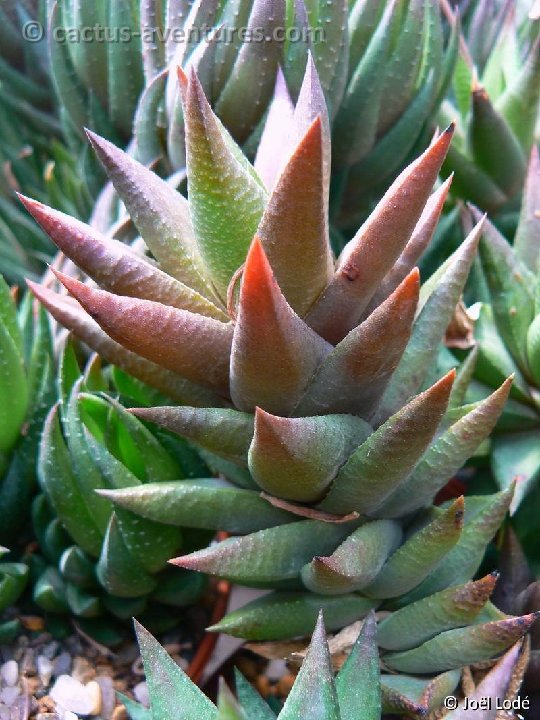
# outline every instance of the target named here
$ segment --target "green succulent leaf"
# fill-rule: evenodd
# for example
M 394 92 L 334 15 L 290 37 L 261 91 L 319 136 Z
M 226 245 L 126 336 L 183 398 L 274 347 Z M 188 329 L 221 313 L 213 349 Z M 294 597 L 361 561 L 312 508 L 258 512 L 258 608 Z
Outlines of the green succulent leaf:
M 296 578 L 305 564 L 315 555 L 323 555 L 331 553 L 343 539 L 355 527 L 355 522 L 337 523 L 328 523 L 316 520 L 307 520 L 267 529 L 242 537 L 227 539 L 210 548 L 198 551 L 171 561 L 178 566 L 218 575 L 231 581 L 254 586 L 266 586 L 277 581 Z
M 341 720 L 354 720 L 360 717 L 364 720 L 379 720 L 381 709 L 381 698 L 379 664 L 378 650 L 376 640 L 377 629 L 374 614 L 370 613 L 365 620 L 359 635 L 348 658 L 336 678 L 336 688 L 339 704 Z
M 377 642 L 380 647 L 389 650 L 400 651 L 412 649 L 442 632 L 457 627 L 465 627 L 473 624 L 488 600 L 495 586 L 497 577 L 494 573 L 481 579 L 447 589 L 406 606 L 390 615 L 379 624 L 377 632 Z
M 238 698 L 241 705 L 250 720 L 276 720 L 276 716 L 265 701 L 255 690 L 251 684 L 237 668 L 235 668 L 235 682 Z
M 493 429 L 504 408 L 512 382 L 510 377 L 500 388 L 487 398 L 472 408 L 440 434 L 432 443 L 411 474 L 405 481 L 388 499 L 379 512 L 383 517 L 397 517 L 402 516 L 431 502 L 434 496 L 475 451 L 488 436 Z
M 266 200 L 266 194 L 260 183 L 239 158 L 240 151 L 231 149 L 232 141 L 211 110 L 196 76 L 192 74 L 187 88 L 185 105 L 187 167 L 191 217 L 200 253 L 222 298 L 226 297 L 227 288 L 233 275 L 244 261 L 246 253 L 263 213 Z
M 144 665 L 151 701 L 151 711 L 153 720 L 168 720 L 173 716 L 181 720 L 191 720 L 195 714 L 201 720 L 217 720 L 217 710 L 211 702 L 192 682 L 159 644 L 142 625 L 135 621 L 135 628 Z
M 102 586 L 111 594 L 121 597 L 134 598 L 143 596 L 152 591 L 156 586 L 156 579 L 146 572 L 136 556 L 131 554 L 124 539 L 120 525 L 114 512 L 112 513 L 109 525 L 104 539 L 100 557 L 96 569 L 98 578 Z
M 296 519 L 292 514 L 274 507 L 260 497 L 258 492 L 236 487 L 220 479 L 209 478 L 183 481 L 151 483 L 120 490 L 102 490 L 101 494 L 118 506 L 153 521 L 183 527 L 205 528 L 212 530 L 223 530 L 234 533 L 249 533 L 292 522 Z
M 396 597 L 406 593 L 423 581 L 434 568 L 438 567 L 451 550 L 458 542 L 463 529 L 463 519 L 465 502 L 463 497 L 456 500 L 443 515 L 436 518 L 430 523 L 413 535 L 392 554 L 372 583 L 363 589 L 364 593 L 371 597 L 385 598 Z
M 306 656 L 296 681 L 287 698 L 280 714 L 280 720 L 295 720 L 299 717 L 308 718 L 312 720 L 341 720 L 340 712 L 331 661 L 322 614 L 321 612 Z
M 527 267 L 523 265 L 507 242 L 489 222 L 484 225 L 484 235 L 480 244 L 480 254 L 485 275 L 489 288 L 492 301 L 493 312 L 499 333 L 522 372 L 528 373 L 526 350 L 527 331 L 534 317 L 534 297 L 531 290 L 535 286 L 534 277 Z
M 453 370 L 428 390 L 419 395 L 377 429 L 351 456 L 339 472 L 328 494 L 320 505 L 325 511 L 344 514 L 354 509 L 364 514 L 370 514 L 377 510 L 391 492 L 405 480 L 429 444 L 445 411 L 455 374 Z M 384 477 L 380 471 L 380 467 L 385 467 Z
M 483 661 L 502 652 L 519 640 L 528 630 L 536 619 L 537 615 L 533 614 L 462 628 L 458 628 L 444 632 L 419 647 L 400 653 L 390 653 L 384 656 L 385 663 L 391 668 L 398 671 L 416 673 L 437 672 Z
M 250 471 L 257 484 L 272 495 L 299 502 L 313 502 L 319 499 L 335 477 L 338 470 L 357 446 L 367 438 L 371 429 L 362 419 L 349 415 L 330 415 L 301 418 L 279 418 L 257 408 L 255 414 L 255 429 L 248 456 Z
M 95 517 L 88 508 L 77 478 L 73 472 L 70 454 L 63 439 L 58 416 L 58 407 L 54 407 L 49 414 L 46 421 L 40 448 L 39 463 L 39 476 L 40 482 L 51 503 L 70 535 L 85 552 L 94 557 L 98 556 L 101 549 L 102 535 L 95 521 Z
M 183 436 L 211 451 L 227 459 L 244 464 L 246 463 L 248 451 L 253 435 L 254 420 L 253 415 L 230 409 L 209 408 L 173 407 L 162 406 L 158 407 L 135 409 L 131 411 L 139 418 L 153 422 L 173 432 Z
M 379 573 L 389 555 L 398 547 L 403 535 L 398 524 L 386 519 L 365 524 L 350 534 L 331 556 L 325 557 L 318 556 L 302 569 L 302 580 L 305 586 L 313 592 L 325 595 L 338 595 L 359 590 L 370 583 Z
M 308 635 L 321 610 L 324 614 L 326 624 L 329 630 L 338 629 L 363 617 L 376 606 L 376 602 L 355 594 L 344 595 L 337 597 L 320 596 L 312 593 L 284 592 L 275 592 L 251 602 L 240 609 L 228 614 L 217 624 L 211 627 L 211 631 L 225 633 L 250 640 L 276 640 L 287 639 L 291 637 Z
M 514 239 L 514 250 L 523 264 L 534 272 L 538 272 L 540 245 L 540 217 L 538 217 L 537 210 L 540 205 L 540 159 L 537 147 L 535 145 L 531 152 L 526 180 L 523 191 L 523 196 L 519 220 Z

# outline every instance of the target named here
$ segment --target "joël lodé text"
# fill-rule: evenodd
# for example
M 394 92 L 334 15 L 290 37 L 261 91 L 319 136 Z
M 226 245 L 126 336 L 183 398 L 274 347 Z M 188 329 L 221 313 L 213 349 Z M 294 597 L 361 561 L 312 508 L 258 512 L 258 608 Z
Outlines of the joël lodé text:
M 485 697 L 476 698 L 470 697 L 465 697 L 463 708 L 466 710 L 508 710 L 513 711 L 528 710 L 530 706 L 530 701 L 527 696 L 519 697 L 512 699 Z

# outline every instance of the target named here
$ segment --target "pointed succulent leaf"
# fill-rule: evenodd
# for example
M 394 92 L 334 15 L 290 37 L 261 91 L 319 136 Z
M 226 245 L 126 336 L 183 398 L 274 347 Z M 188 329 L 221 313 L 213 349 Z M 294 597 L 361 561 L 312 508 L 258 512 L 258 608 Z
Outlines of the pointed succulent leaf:
M 436 80 L 435 73 L 431 73 L 422 85 L 404 113 L 388 132 L 380 139 L 372 150 L 361 162 L 349 169 L 348 189 L 352 193 L 347 203 L 350 207 L 354 217 L 359 189 L 369 190 L 389 177 L 390 167 L 395 174 L 403 166 L 412 150 L 417 138 L 418 127 L 425 122 L 432 106 Z
M 149 483 L 127 489 L 115 490 L 104 490 L 100 492 L 120 508 L 124 508 L 150 520 L 171 525 L 219 530 L 235 533 L 248 533 L 262 530 L 296 520 L 294 515 L 274 507 L 260 497 L 258 492 L 242 489 L 216 478 L 169 482 Z
M 488 600 L 495 586 L 497 575 L 493 573 L 475 581 L 447 589 L 418 601 L 392 613 L 380 623 L 377 632 L 377 641 L 379 646 L 387 650 L 399 651 L 408 650 L 419 645 L 444 631 L 473 624 L 475 620 Z
M 18 323 L 16 306 L 11 293 L 9 286 L 0 274 L 0 322 L 12 338 L 16 348 L 21 355 L 23 351 L 23 341 L 21 329 Z
M 126 545 L 115 514 L 112 513 L 109 525 L 104 539 L 100 557 L 96 569 L 98 578 L 102 586 L 112 595 L 131 598 L 145 595 L 153 590 L 156 586 L 156 579 L 146 572 L 135 556 L 130 553 Z
M 218 720 L 248 720 L 243 710 L 229 687 L 226 683 L 223 678 L 220 678 L 217 700 L 218 716 Z
M 387 500 L 379 512 L 386 517 L 399 517 L 430 503 L 436 494 L 459 469 L 489 435 L 501 414 L 506 403 L 512 382 L 510 377 L 501 387 L 455 422 L 432 443 L 412 473 L 398 489 Z
M 538 313 L 527 331 L 527 359 L 530 370 L 530 373 L 537 386 L 540 385 L 540 313 Z M 538 307 L 538 301 L 540 298 L 540 293 L 537 293 L 537 299 L 536 304 Z
M 451 505 L 445 513 L 414 534 L 391 555 L 374 581 L 362 591 L 370 597 L 388 598 L 399 596 L 409 591 L 423 581 L 430 572 L 441 563 L 450 551 L 458 542 L 463 528 L 464 498 L 460 497 Z
M 338 342 L 356 325 L 377 289 L 380 282 L 403 251 L 419 219 L 430 194 L 450 142 L 453 131 L 452 125 L 433 144 L 426 152 L 401 173 L 379 203 L 376 208 L 345 248 L 340 257 L 335 275 L 307 316 L 308 323 L 320 334 L 330 341 Z
M 121 129 L 123 133 L 129 136 L 132 130 L 133 117 L 143 82 L 142 56 L 140 42 L 140 37 L 133 36 L 131 42 L 110 42 L 105 45 L 107 52 L 108 113 L 113 123 Z M 131 28 L 136 32 L 137 26 L 138 7 L 131 4 L 111 3 L 108 8 L 107 28 Z M 129 72 L 125 72 L 125 68 L 129 68 Z
M 178 552 L 182 542 L 181 532 L 178 528 L 158 522 L 154 522 L 134 514 L 121 508 L 117 508 L 115 512 L 118 528 L 128 551 L 141 565 L 145 571 L 151 574 L 162 570 L 170 558 Z
M 249 603 L 237 610 L 228 614 L 217 624 L 209 628 L 213 632 L 221 632 L 253 641 L 262 640 L 279 640 L 308 635 L 322 608 L 329 630 L 337 630 L 367 615 L 370 610 L 376 606 L 376 602 L 355 594 L 342 595 L 337 597 L 324 596 L 311 593 L 287 592 L 273 592 Z
M 382 17 L 349 81 L 333 127 L 333 155 L 338 167 L 352 165 L 360 161 L 369 151 L 375 142 L 379 120 L 379 115 L 383 99 L 384 83 L 380 79 L 381 67 L 385 67 L 388 58 L 394 20 L 398 12 L 397 3 L 388 3 Z
M 324 190 L 323 145 L 323 131 L 321 118 L 317 117 L 309 128 L 289 159 L 276 183 L 261 220 L 257 232 L 281 290 L 293 310 L 301 316 L 305 315 L 329 281 L 333 273 L 333 262 L 328 231 L 327 205 Z
M 368 419 L 385 388 L 408 342 L 418 299 L 419 285 L 419 273 L 415 268 L 388 298 L 368 316 L 366 320 L 350 332 L 323 361 L 313 377 L 295 410 L 295 414 L 304 415 L 312 413 L 338 412 L 355 414 Z
M 212 295 L 200 256 L 198 252 L 190 217 L 187 201 L 170 185 L 108 141 L 89 131 L 88 135 L 93 147 L 146 243 L 164 270 L 182 282 L 205 296 Z
M 252 4 L 249 20 L 244 30 L 248 33 L 261 32 L 265 35 L 262 42 L 243 42 L 232 67 L 227 81 L 219 96 L 216 106 L 216 112 L 226 127 L 233 128 L 235 136 L 240 143 L 247 139 L 252 128 L 257 125 L 272 93 L 276 72 L 281 55 L 283 42 L 279 41 L 275 29 L 283 27 L 285 20 L 285 0 L 256 0 Z M 248 105 L 243 102 L 246 97 L 251 98 Z
M 310 720 L 341 720 L 341 716 L 338 701 L 331 660 L 322 613 L 321 611 L 305 658 L 295 683 L 292 688 L 279 715 L 280 720 L 296 720 L 300 717 Z
M 336 678 L 336 686 L 341 716 L 341 720 L 353 720 L 358 717 L 364 720 L 379 720 L 381 709 L 381 698 L 379 660 L 376 640 L 377 628 L 374 614 L 370 613 L 363 623 L 362 628 L 349 656 Z
M 529 629 L 537 618 L 537 613 L 461 628 L 457 628 L 444 632 L 416 648 L 399 653 L 390 653 L 384 656 L 384 663 L 394 670 L 409 673 L 433 673 L 484 661 L 502 652 L 519 640 Z
M 91 556 L 98 557 L 101 547 L 102 537 L 93 517 L 87 507 L 76 478 L 73 472 L 70 455 L 63 439 L 58 416 L 58 409 L 56 405 L 48 415 L 45 425 L 40 446 L 38 468 L 40 483 L 56 513 L 60 517 L 65 528 L 80 547 Z
M 466 582 L 472 578 L 478 569 L 483 559 L 488 544 L 500 526 L 510 506 L 514 490 L 513 486 L 507 490 L 490 496 L 480 497 L 468 496 L 466 503 L 465 524 L 458 542 L 454 548 L 448 553 L 443 563 L 436 567 L 420 585 L 411 592 L 403 596 L 397 601 L 396 606 L 402 607 L 446 588 Z
M 460 680 L 460 672 L 455 670 L 427 679 L 398 674 L 392 675 L 385 674 L 381 678 L 382 702 L 383 713 L 392 713 L 417 715 L 421 718 L 432 710 L 439 710 L 445 699 L 456 691 Z
M 162 157 L 163 152 L 159 130 L 161 112 L 169 71 L 168 67 L 157 74 L 151 79 L 141 95 L 133 123 L 133 132 L 136 148 L 136 159 L 144 165 L 150 166 Z
M 468 388 L 470 383 L 473 378 L 478 356 L 478 345 L 475 345 L 470 351 L 457 370 L 456 377 L 450 397 L 449 402 L 449 411 L 458 409 L 466 404 L 466 397 Z
M 215 285 L 222 298 L 226 297 L 227 288 L 233 275 L 243 262 L 264 210 L 266 194 L 261 184 L 239 159 L 212 111 L 196 76 L 192 73 L 188 86 L 185 103 L 186 143 L 190 211 L 200 253 Z
M 327 104 L 317 69 L 311 51 L 308 51 L 308 56 L 298 97 L 294 110 L 292 129 L 285 155 L 297 146 L 315 120 L 320 116 L 322 132 L 323 182 L 325 205 L 328 203 L 331 171 L 331 157 L 330 124 Z M 302 11 L 306 12 L 304 1 L 300 0 Z
M 518 190 L 522 183 L 525 173 L 526 162 L 524 153 L 517 139 L 505 119 L 493 106 L 484 88 L 476 85 L 472 93 L 472 111 L 470 127 L 470 142 L 475 162 L 494 180 L 498 187 L 510 197 Z
M 259 694 L 241 672 L 235 666 L 235 682 L 236 690 L 240 704 L 246 715 L 252 720 L 276 720 L 276 716 L 264 699 Z
M 171 560 L 173 564 L 219 576 L 232 581 L 253 586 L 264 585 L 282 580 L 297 578 L 302 567 L 316 555 L 330 554 L 355 527 L 355 522 L 335 524 L 314 520 L 305 520 L 263 530 L 243 537 L 230 538 L 208 548 Z
M 354 510 L 368 515 L 379 508 L 387 497 L 406 479 L 432 439 L 446 408 L 455 373 L 452 371 L 429 389 L 412 400 L 374 432 L 351 456 L 339 472 L 327 496 L 321 504 L 321 508 L 328 512 L 345 513 Z M 381 478 L 381 467 L 386 469 Z
M 317 367 L 332 347 L 310 329 L 288 304 L 278 287 L 260 240 L 255 238 L 249 251 L 244 270 L 237 319 L 235 324 L 231 360 L 231 397 L 239 410 L 252 411 L 258 406 L 273 414 L 286 415 L 290 413 Z
M 217 710 L 211 701 L 197 688 L 157 641 L 142 625 L 135 621 L 135 628 L 142 657 L 151 700 L 152 720 L 167 720 L 173 716 L 180 720 L 191 720 L 195 716 L 201 720 L 217 720 Z
M 286 146 L 293 118 L 294 108 L 281 67 L 277 74 L 273 98 L 269 108 L 263 131 L 257 149 L 254 165 L 255 170 L 269 192 L 273 189 L 283 164 L 283 158 L 278 150 Z
M 248 457 L 251 474 L 260 487 L 275 496 L 300 502 L 314 502 L 318 500 L 335 477 L 338 470 L 352 452 L 370 434 L 371 428 L 359 418 L 348 415 L 332 415 L 298 418 L 287 418 L 277 417 L 257 408 L 255 415 L 255 429 Z
M 494 318 L 501 336 L 521 370 L 527 374 L 526 342 L 528 329 L 534 317 L 534 276 L 518 258 L 514 251 L 490 222 L 484 224 L 484 234 L 480 244 L 480 255 L 485 276 L 491 295 Z
M 374 310 L 391 294 L 413 269 L 431 241 L 438 223 L 452 180 L 451 175 L 429 198 L 412 234 L 410 239 L 399 257 L 381 282 L 367 310 L 366 315 Z
M 403 535 L 398 524 L 386 519 L 365 524 L 349 535 L 333 554 L 327 557 L 318 556 L 302 569 L 302 580 L 305 586 L 313 592 L 325 595 L 338 595 L 359 590 L 370 583 L 379 573 L 389 555 L 398 547 Z
M 55 293 L 35 283 L 26 281 L 32 292 L 47 309 L 54 318 L 107 361 L 116 365 L 140 380 L 158 389 L 182 403 L 200 406 L 222 406 L 224 401 L 211 391 L 188 381 L 172 372 L 133 353 L 111 339 L 90 317 L 75 300 Z
M 382 399 L 378 412 L 378 421 L 384 420 L 420 387 L 437 353 L 441 339 L 450 322 L 463 289 L 473 260 L 480 237 L 481 226 L 477 225 L 465 241 L 451 257 L 447 268 L 424 304 L 414 324 L 411 339 L 391 380 Z
M 213 408 L 173 407 L 159 406 L 159 407 L 131 409 L 132 413 L 141 419 L 156 423 L 162 427 L 186 438 L 219 455 L 237 462 L 245 463 L 247 459 L 247 454 L 253 435 L 254 420 L 251 414 L 243 413 L 230 409 Z
M 468 702 L 465 706 L 461 704 L 458 708 L 447 715 L 445 720 L 489 720 L 493 717 L 492 712 L 501 698 L 505 698 L 513 677 L 514 669 L 519 658 L 522 642 L 515 643 L 488 673 L 478 685 L 473 693 L 468 696 Z M 471 717 L 471 707 L 475 706 L 473 701 L 478 702 L 478 709 L 474 711 L 474 718 Z M 486 704 L 486 699 L 490 700 Z M 485 705 L 485 709 L 480 708 Z
M 524 152 L 528 152 L 533 141 L 537 116 L 537 108 L 540 97 L 540 39 L 537 38 L 518 72 L 495 102 L 495 108 L 504 118 L 519 142 Z
M 426 11 L 426 5 L 424 0 L 415 0 L 408 5 L 406 16 L 402 22 L 399 34 L 393 51 L 386 60 L 385 65 L 386 69 L 382 94 L 384 100 L 382 104 L 378 127 L 379 136 L 389 129 L 407 108 L 417 86 L 421 84 L 420 78 L 425 81 L 421 74 L 424 70 L 422 59 L 424 52 L 425 33 L 432 36 L 437 35 L 433 31 L 433 15 Z M 399 20 L 399 13 L 395 13 L 394 28 Z
M 491 459 L 491 464 L 497 485 L 503 490 L 509 487 L 513 481 L 517 481 L 514 495 L 510 509 L 511 514 L 514 513 L 528 493 L 534 486 L 540 473 L 540 429 L 535 429 L 507 434 L 502 434 L 493 438 L 493 443 Z
M 149 360 L 183 376 L 192 381 L 208 385 L 225 396 L 228 391 L 228 365 L 232 336 L 232 326 L 197 314 L 163 305 L 153 301 L 120 296 L 92 288 L 61 273 L 56 272 L 58 278 L 90 315 L 112 339 Z
M 538 212 L 540 205 L 540 158 L 538 150 L 535 145 L 531 152 L 527 176 L 523 192 L 523 197 L 519 221 L 514 240 L 514 250 L 523 264 L 534 272 L 538 272 L 540 248 L 540 219 Z
M 0 452 L 6 453 L 10 451 L 18 438 L 22 424 L 25 418 L 30 398 L 28 381 L 22 356 L 9 324 L 3 322 L 0 327 Z
M 50 236 L 61 251 L 94 280 L 101 288 L 117 294 L 145 299 L 208 316 L 226 322 L 228 318 L 225 312 L 197 292 L 165 273 L 137 254 L 124 244 L 101 235 L 91 227 L 67 215 L 28 198 L 19 196 L 24 205 L 40 225 Z

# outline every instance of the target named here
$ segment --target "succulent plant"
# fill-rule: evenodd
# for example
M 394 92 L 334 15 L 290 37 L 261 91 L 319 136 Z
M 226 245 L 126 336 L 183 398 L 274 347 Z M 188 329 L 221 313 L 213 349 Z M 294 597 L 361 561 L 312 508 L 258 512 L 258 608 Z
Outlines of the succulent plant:
M 21 562 L 0 562 L 0 613 L 16 603 L 18 599 L 23 592 L 28 582 L 29 570 L 27 565 Z M 21 626 L 19 620 L 13 619 L 0 622 L 0 641 L 3 645 L 9 643 L 20 630 Z M 0 558 L 10 551 L 6 548 L 0 547 Z
M 454 174 L 452 190 L 455 195 L 471 202 L 489 213 L 509 216 L 498 220 L 507 224 L 518 209 L 526 171 L 527 159 L 534 141 L 539 117 L 540 99 L 540 24 L 537 19 L 523 17 L 523 3 L 494 3 L 481 0 L 470 8 L 467 39 L 462 41 L 460 56 L 456 65 L 453 84 L 453 98 L 445 101 L 441 109 L 441 120 L 459 117 L 455 141 L 447 156 L 444 167 L 445 172 Z
M 43 419 L 54 399 L 54 359 L 48 319 L 42 308 L 34 315 L 32 295 L 27 294 L 18 307 L 6 282 L 0 276 L 0 505 L 2 509 L 1 542 L 16 550 L 14 545 L 23 543 L 28 539 L 24 529 L 28 520 L 29 506 L 36 489 L 36 452 Z
M 147 482 L 174 481 L 208 472 L 204 464 L 186 442 L 163 432 L 152 433 L 120 404 L 118 395 L 142 402 L 160 402 L 159 395 L 114 368 L 101 371 L 98 357 L 91 357 L 81 377 L 73 346 L 68 342 L 61 357 L 58 381 L 59 402 L 49 412 L 42 435 L 38 461 L 38 472 L 42 492 L 33 502 L 33 525 L 41 555 L 31 557 L 34 581 L 33 600 L 40 608 L 54 615 L 71 614 L 88 633 L 111 643 L 121 636 L 120 624 L 111 621 L 140 617 L 157 630 L 178 624 L 177 608 L 189 605 L 199 597 L 206 586 L 205 579 L 197 573 L 187 572 L 179 575 L 166 566 L 168 558 L 182 547 L 193 548 L 204 546 L 212 535 L 206 532 L 187 531 L 140 518 L 127 511 L 113 509 L 110 502 L 96 494 L 95 489 L 119 488 Z
M 184 436 L 214 455 L 213 467 L 225 477 L 153 483 L 99 493 L 120 508 L 167 525 L 225 530 L 235 537 L 174 560 L 177 565 L 275 592 L 225 618 L 215 629 L 254 639 L 285 638 L 308 633 L 321 606 L 331 629 L 341 628 L 376 607 L 395 610 L 378 632 L 386 666 L 400 672 L 434 674 L 494 656 L 519 639 L 536 617 L 513 618 L 503 615 L 488 602 L 495 578 L 470 582 L 511 501 L 512 488 L 493 496 L 462 498 L 435 508 L 432 499 L 490 432 L 502 411 L 511 379 L 479 404 L 462 407 L 469 371 L 467 364 L 454 384 L 454 369 L 438 380 L 437 350 L 465 283 L 481 232 L 480 223 L 449 261 L 420 290 L 415 261 L 432 235 L 449 183 L 430 194 L 452 136 L 452 127 L 438 136 L 424 154 L 404 170 L 335 262 L 328 238 L 329 138 L 325 103 L 313 64 L 309 64 L 282 157 L 270 143 L 257 163 L 272 190 L 270 194 L 210 108 L 195 74 L 180 77 L 186 123 L 189 200 L 113 145 L 92 133 L 90 139 L 154 259 L 149 259 L 69 217 L 24 198 L 25 205 L 64 253 L 105 290 L 56 273 L 75 300 L 30 283 L 32 290 L 56 318 L 103 357 L 167 393 L 182 405 L 137 409 L 135 414 Z
M 380 720 L 382 712 L 394 712 L 397 698 L 408 705 L 408 717 L 425 717 L 434 704 L 435 695 L 441 701 L 456 691 L 456 678 L 447 673 L 436 678 L 436 683 L 418 680 L 415 688 L 406 688 L 418 696 L 418 702 L 411 701 L 396 682 L 397 676 L 380 674 L 376 643 L 376 626 L 373 616 L 368 616 L 347 659 L 335 677 L 333 669 L 322 614 L 318 620 L 302 667 L 283 707 L 278 711 L 274 711 L 238 670 L 235 675 L 237 700 L 225 683 L 221 683 L 216 706 L 211 702 L 189 679 L 145 628 L 136 623 L 136 629 L 147 678 L 151 706 L 150 711 L 126 697 L 121 698 L 133 720 L 152 717 L 156 720 L 168 720 L 172 717 L 187 720 L 196 716 L 204 720 L 313 720 Z M 519 689 L 520 669 L 520 644 L 515 644 L 487 674 L 471 694 L 469 701 L 482 698 L 490 699 L 495 708 L 495 700 L 514 699 L 514 695 Z M 465 706 L 462 702 L 458 708 L 443 715 L 448 720 L 465 720 Z
M 475 373 L 476 384 L 471 389 L 470 399 L 476 400 L 498 384 L 499 379 L 509 373 L 514 373 L 514 381 L 508 402 L 491 440 L 491 465 L 495 479 L 500 488 L 505 488 L 517 478 L 517 486 L 512 508 L 513 512 L 535 485 L 540 473 L 539 445 L 540 441 L 540 358 L 537 339 L 540 320 L 538 298 L 540 235 L 540 219 L 537 211 L 540 201 L 540 162 L 536 148 L 531 155 L 519 223 L 512 246 L 489 221 L 485 222 L 480 248 L 482 274 L 477 277 L 484 282 L 476 287 L 476 297 L 483 302 L 475 330 L 478 350 Z M 474 217 L 479 217 L 479 211 L 473 208 Z

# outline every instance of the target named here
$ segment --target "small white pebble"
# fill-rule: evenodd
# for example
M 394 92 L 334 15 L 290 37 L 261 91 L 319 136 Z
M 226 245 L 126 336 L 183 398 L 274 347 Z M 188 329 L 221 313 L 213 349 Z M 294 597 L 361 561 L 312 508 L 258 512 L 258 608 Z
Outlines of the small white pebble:
M 135 686 L 132 691 L 135 698 L 138 702 L 142 704 L 146 707 L 150 707 L 150 700 L 147 685 L 145 681 L 142 681 Z
M 63 720 L 79 720 L 78 715 L 71 711 L 66 711 L 63 716 Z
M 1 666 L 0 671 L 0 676 L 4 684 L 10 686 L 15 686 L 18 681 L 19 671 L 17 662 L 14 660 L 9 660 Z
M 52 699 L 65 711 L 71 711 L 80 715 L 89 715 L 94 708 L 95 700 L 90 691 L 81 683 L 73 677 L 66 675 L 61 675 L 56 681 L 49 694 Z
M 54 666 L 50 659 L 43 655 L 39 655 L 36 660 L 36 665 L 38 674 L 41 681 L 44 687 L 48 687 L 51 678 L 53 673 Z
M 20 694 L 20 689 L 17 687 L 9 686 L 3 688 L 0 692 L 0 702 L 10 707 L 14 704 Z

